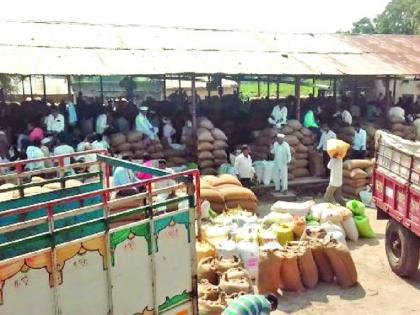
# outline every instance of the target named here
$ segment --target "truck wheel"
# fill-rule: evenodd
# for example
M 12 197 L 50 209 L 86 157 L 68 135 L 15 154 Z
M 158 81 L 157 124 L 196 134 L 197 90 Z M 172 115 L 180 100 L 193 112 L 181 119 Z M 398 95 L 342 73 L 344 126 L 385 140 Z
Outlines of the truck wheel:
M 396 274 L 402 277 L 408 277 L 418 270 L 420 248 L 419 247 L 419 241 L 416 235 L 394 220 L 390 220 L 387 224 L 386 231 L 386 252 L 390 267 Z

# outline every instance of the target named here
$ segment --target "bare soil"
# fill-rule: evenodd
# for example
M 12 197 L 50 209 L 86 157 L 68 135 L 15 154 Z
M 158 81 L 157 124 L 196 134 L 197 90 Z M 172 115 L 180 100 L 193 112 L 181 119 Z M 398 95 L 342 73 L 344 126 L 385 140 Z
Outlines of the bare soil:
M 358 272 L 359 284 L 351 289 L 342 289 L 338 285 L 321 283 L 314 289 L 301 293 L 283 292 L 283 296 L 279 298 L 279 306 L 277 311 L 271 314 L 329 314 L 346 314 L 350 315 L 361 314 L 376 314 L 380 315 L 399 314 L 420 314 L 420 269 L 411 279 L 403 279 L 394 274 L 389 267 L 385 252 L 384 239 L 385 228 L 387 220 L 376 220 L 376 210 L 368 209 L 367 212 L 372 226 L 376 233 L 376 239 L 361 239 L 357 242 L 348 242 Z M 260 208 L 264 213 L 269 209 L 267 204 Z

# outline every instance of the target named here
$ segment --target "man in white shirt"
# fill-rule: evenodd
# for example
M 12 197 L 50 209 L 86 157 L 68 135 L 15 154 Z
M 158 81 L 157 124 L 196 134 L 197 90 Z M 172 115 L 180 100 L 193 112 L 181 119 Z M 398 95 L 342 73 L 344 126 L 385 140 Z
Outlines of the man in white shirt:
M 269 124 L 274 128 L 280 129 L 285 125 L 287 124 L 287 113 L 288 115 L 287 107 L 282 104 L 283 105 L 277 104 L 273 109 L 271 115 L 268 119 Z
M 66 143 L 64 138 L 64 134 L 59 134 L 57 138 L 57 143 L 53 151 L 53 155 L 56 156 L 61 155 L 70 154 L 75 152 L 74 148 L 67 144 Z M 72 159 L 71 157 L 67 157 L 63 159 L 64 165 L 64 166 L 68 166 L 72 163 Z M 70 173 L 71 175 L 75 171 L 71 168 L 66 168 L 66 173 Z
M 341 119 L 341 124 L 344 126 L 351 126 L 352 124 L 353 119 L 351 114 L 348 110 L 343 108 L 340 112 L 337 113 L 333 116 L 335 117 L 339 116 Z
M 96 120 L 96 133 L 99 134 L 103 134 L 106 129 L 111 125 L 111 121 L 110 123 L 111 117 L 110 113 L 108 110 L 98 116 Z
M 255 172 L 255 171 L 252 165 L 252 159 L 250 155 L 250 148 L 246 145 L 245 144 L 242 148 L 242 153 L 238 155 L 235 159 L 234 166 L 236 175 L 237 175 L 241 183 L 244 187 L 249 188 L 251 187 L 251 181 L 254 176 Z
M 27 159 L 29 160 L 33 159 L 44 158 L 45 156 L 43 152 L 40 147 L 41 147 L 41 141 L 37 140 L 27 147 L 26 151 Z M 28 171 L 39 170 L 45 168 L 45 162 L 43 161 L 38 161 L 40 162 L 35 162 L 26 164 L 25 169 L 30 170 Z
M 329 170 L 327 166 L 330 159 L 330 158 L 327 152 L 327 144 L 328 140 L 337 138 L 335 133 L 331 130 L 330 129 L 328 124 L 324 123 L 321 127 L 322 133 L 319 144 L 318 143 L 317 150 L 322 151 L 323 155 L 323 160 L 324 166 L 326 170 L 326 175 L 329 176 Z
M 284 194 L 288 189 L 288 166 L 291 162 L 291 154 L 290 147 L 288 143 L 284 141 L 285 135 L 283 134 L 277 134 L 277 139 L 272 148 L 270 153 L 274 154 L 273 178 L 275 185 L 275 190 L 280 192 L 280 188 Z
M 329 184 L 324 195 L 323 201 L 327 203 L 338 203 L 343 206 L 345 206 L 346 202 L 342 195 L 341 189 L 343 181 L 343 163 L 342 159 L 332 157 L 328 164 L 328 169 L 330 169 L 330 179 Z
M 355 125 L 355 132 L 352 149 L 353 149 L 353 158 L 356 159 L 364 159 L 366 155 L 367 143 L 367 134 L 365 130 L 361 128 L 360 122 L 359 124 L 358 121 Z
M 46 123 L 47 131 L 54 134 L 57 134 L 64 131 L 65 127 L 65 120 L 63 115 L 59 113 L 57 109 L 55 108 L 56 107 L 52 108 L 51 113 L 46 119 Z
M 402 107 L 398 106 L 394 106 L 390 108 L 388 112 L 388 118 L 391 123 L 404 123 L 406 120 L 405 115 L 405 111 Z
M 146 115 L 149 107 L 143 106 L 139 108 L 140 111 L 135 120 L 135 127 L 136 131 L 138 131 L 142 133 L 148 138 L 151 140 L 155 140 L 156 138 L 157 132 L 150 122 Z

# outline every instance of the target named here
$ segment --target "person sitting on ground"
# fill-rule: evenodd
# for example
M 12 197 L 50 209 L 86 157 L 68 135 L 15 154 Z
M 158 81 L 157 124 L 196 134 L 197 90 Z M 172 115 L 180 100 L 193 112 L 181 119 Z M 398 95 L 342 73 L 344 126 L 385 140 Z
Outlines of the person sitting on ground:
M 331 158 L 327 166 L 330 171 L 330 179 L 329 184 L 324 195 L 323 201 L 327 203 L 338 203 L 343 206 L 345 206 L 346 202 L 342 195 L 343 173 L 343 163 L 342 159 L 336 157 Z
M 57 134 L 63 132 L 64 132 L 65 126 L 65 120 L 63 115 L 59 113 L 57 108 L 55 106 L 51 108 L 51 114 L 47 116 L 45 122 L 47 131 L 52 134 Z
M 269 315 L 271 312 L 276 310 L 278 305 L 278 301 L 277 297 L 273 294 L 269 294 L 267 295 L 245 295 L 241 296 L 228 305 L 223 312 L 222 315 Z
M 124 167 L 122 166 L 117 166 L 114 171 L 113 174 L 113 186 L 116 187 L 129 184 L 138 182 L 138 180 L 135 176 L 132 170 Z M 137 194 L 139 192 L 138 188 L 134 187 L 128 187 L 130 188 L 125 188 L 118 191 L 116 195 L 116 198 L 120 198 Z M 125 155 L 121 157 L 122 159 L 127 161 L 131 161 L 131 156 Z
M 53 154 L 54 156 L 70 154 L 74 153 L 75 151 L 73 147 L 67 144 L 64 133 L 61 133 L 57 135 L 56 145 L 53 150 Z M 71 157 L 65 157 L 63 160 L 64 166 L 67 166 L 73 163 L 73 158 Z M 72 173 L 75 171 L 71 168 L 66 168 L 66 173 Z
M 392 123 L 405 123 L 406 121 L 405 110 L 401 107 L 397 105 L 393 105 L 389 110 L 387 114 L 388 116 L 387 115 L 388 120 Z
M 268 119 L 269 124 L 274 128 L 280 129 L 285 125 L 287 124 L 287 117 L 288 113 L 287 108 L 284 103 L 279 104 L 275 105 L 269 118 Z
M 364 159 L 366 155 L 367 143 L 367 134 L 365 130 L 361 128 L 361 125 L 358 121 L 355 125 L 355 133 L 353 141 L 352 152 L 352 154 L 354 159 Z
M 108 127 L 102 134 L 99 134 L 95 135 L 95 139 L 93 139 L 92 145 L 92 149 L 104 149 L 109 150 L 110 148 L 109 140 L 108 135 L 108 129 L 109 131 Z
M 44 138 L 44 133 L 43 129 L 37 126 L 35 126 L 35 124 L 30 122 L 28 125 L 29 139 L 31 142 L 38 141 L 42 141 Z
M 40 147 L 41 147 L 41 142 L 39 141 L 33 141 L 35 142 L 29 144 L 26 149 L 26 156 L 28 160 L 34 159 L 43 158 L 45 157 L 43 152 Z M 45 162 L 43 161 L 37 161 L 39 162 L 28 163 L 24 168 L 30 171 L 44 169 L 45 167 Z
M 326 170 L 326 175 L 329 176 L 329 170 L 327 166 L 330 159 L 330 158 L 327 151 L 327 143 L 329 139 L 337 139 L 336 134 L 332 131 L 327 123 L 325 123 L 321 125 L 322 133 L 321 138 L 317 147 L 317 150 L 322 151 L 323 155 L 323 160 L 324 166 Z
M 239 179 L 241 183 L 244 187 L 249 188 L 251 187 L 251 181 L 254 176 L 255 172 L 255 170 L 252 165 L 252 159 L 250 155 L 250 149 L 248 145 L 244 145 L 243 147 L 242 145 L 242 153 L 238 155 L 235 159 L 234 164 L 235 172 Z

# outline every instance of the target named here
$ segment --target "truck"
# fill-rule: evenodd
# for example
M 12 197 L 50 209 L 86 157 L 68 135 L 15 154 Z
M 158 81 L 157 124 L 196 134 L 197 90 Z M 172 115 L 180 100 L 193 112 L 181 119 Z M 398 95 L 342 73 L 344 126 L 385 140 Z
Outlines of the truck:
M 199 170 L 187 170 L 174 173 L 111 157 L 100 151 L 85 152 L 66 155 L 2 164 L 0 180 L 4 184 L 0 186 L 0 315 L 28 314 L 57 315 L 71 314 L 136 315 L 158 314 L 179 315 L 198 315 L 197 298 L 197 281 L 195 244 L 196 216 L 199 205 Z M 153 178 L 113 188 L 111 175 L 113 167 L 123 167 L 131 171 L 152 174 Z M 88 154 L 97 156 L 94 160 L 72 164 L 64 163 L 69 158 L 77 158 Z M 25 166 L 29 164 L 48 161 L 49 167 L 29 171 Z M 115 197 L 119 190 L 137 188 L 137 194 L 121 197 Z M 76 178 L 81 184 L 75 185 Z
M 376 206 L 378 219 L 387 219 L 385 238 L 386 255 L 393 272 L 402 277 L 408 277 L 417 271 L 419 262 L 420 240 L 420 142 L 409 141 L 383 131 L 378 131 L 375 137 L 375 166 L 373 175 L 372 192 L 374 202 Z

